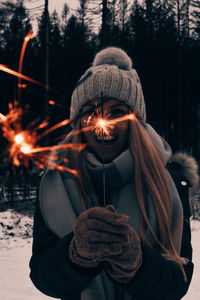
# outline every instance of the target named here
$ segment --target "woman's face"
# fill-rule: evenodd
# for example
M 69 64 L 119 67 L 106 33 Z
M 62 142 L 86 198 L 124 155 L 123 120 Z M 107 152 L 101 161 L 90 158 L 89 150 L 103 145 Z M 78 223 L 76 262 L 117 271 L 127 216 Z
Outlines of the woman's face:
M 128 120 L 125 120 L 120 122 L 116 122 L 110 129 L 109 135 L 106 134 L 102 135 L 101 133 L 99 134 L 95 127 L 93 130 L 83 131 L 83 135 L 88 147 L 93 154 L 101 161 L 103 160 L 103 151 L 104 153 L 104 162 L 107 163 L 113 160 L 122 152 L 128 147 L 128 129 L 129 125 Z M 129 113 L 129 108 L 122 102 L 113 99 L 109 100 L 103 104 L 103 116 L 109 120 L 119 118 L 124 116 Z M 85 115 L 81 118 L 81 125 L 82 129 L 86 128 L 86 127 L 95 125 L 95 119 L 97 116 L 101 116 L 101 107 L 96 108 L 96 105 L 100 102 L 94 101 L 89 103 L 84 107 L 82 111 L 83 113 L 89 111 L 89 113 Z

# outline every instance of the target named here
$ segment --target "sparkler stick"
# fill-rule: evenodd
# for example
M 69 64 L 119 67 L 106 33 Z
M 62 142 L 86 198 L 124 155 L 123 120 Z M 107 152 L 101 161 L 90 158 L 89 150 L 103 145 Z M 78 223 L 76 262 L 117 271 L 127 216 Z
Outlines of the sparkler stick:
M 106 202 L 105 185 L 105 178 L 106 180 L 105 175 L 105 155 L 104 138 L 104 131 L 102 127 L 102 133 L 101 131 L 102 139 L 102 172 L 103 188 L 103 200 L 104 206 L 106 206 Z M 101 103 L 100 101 L 101 114 L 102 120 L 104 116 L 103 105 L 103 93 L 101 93 Z

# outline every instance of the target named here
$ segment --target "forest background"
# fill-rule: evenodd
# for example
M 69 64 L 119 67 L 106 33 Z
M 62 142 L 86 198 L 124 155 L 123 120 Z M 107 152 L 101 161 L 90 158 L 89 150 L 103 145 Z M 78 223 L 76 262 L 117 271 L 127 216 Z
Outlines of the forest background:
M 200 163 L 200 75 L 200 0 L 80 0 L 77 9 L 72 9 L 69 4 L 72 0 L 66 1 L 62 13 L 48 12 L 48 0 L 41 0 L 38 6 L 36 0 L 27 0 L 0 1 L 0 120 L 4 120 L 4 116 L 8 114 L 13 104 L 17 101 L 23 110 L 22 119 L 22 125 L 24 129 L 38 124 L 48 117 L 51 126 L 69 117 L 70 100 L 72 92 L 78 80 L 83 73 L 92 63 L 95 53 L 106 46 L 117 46 L 123 48 L 133 60 L 133 66 L 137 71 L 141 80 L 147 109 L 147 121 L 168 141 L 174 152 L 179 150 L 186 151 L 194 156 Z M 13 168 L 3 160 L 8 143 L 2 133 L 0 124 L 0 222 L 1 260 L 2 270 L 0 295 L 2 299 L 46 299 L 47 297 L 38 292 L 33 286 L 28 277 L 29 272 L 28 264 L 31 254 L 31 249 L 34 206 L 40 179 L 40 170 L 36 170 L 32 167 L 28 169 L 22 166 Z M 200 299 L 199 274 L 200 190 L 190 196 L 192 219 L 192 242 L 194 253 L 195 270 L 189 293 L 184 298 L 188 300 Z M 35 35 L 28 41 L 24 57 L 21 73 L 37 81 L 37 84 L 17 77 L 1 70 L 1 66 L 6 65 L 10 70 L 18 72 L 21 49 L 27 35 L 33 27 Z M 61 136 L 68 131 L 69 127 L 62 127 L 53 134 L 46 137 L 41 145 L 55 143 L 57 136 Z M 12 290 L 9 286 L 12 281 Z M 30 9 L 28 4 L 33 4 Z
M 41 86 L 22 80 L 20 90 L 18 84 L 18 78 L 0 70 L 0 83 L 1 89 L 0 112 L 4 114 L 8 113 L 8 103 L 18 100 L 24 109 L 29 104 L 29 112 L 23 116 L 24 127 L 34 119 L 49 117 L 52 123 L 57 123 L 69 117 L 70 97 L 77 81 L 86 69 L 90 66 L 96 52 L 107 46 L 118 46 L 124 49 L 133 60 L 133 66 L 137 71 L 141 80 L 147 109 L 147 120 L 169 143 L 174 151 L 181 150 L 189 152 L 199 160 L 200 156 L 200 99 L 199 95 L 200 45 L 200 0 L 145 0 L 141 1 L 117 0 L 79 0 L 80 4 L 76 10 L 70 8 L 67 1 L 60 16 L 55 10 L 49 15 L 48 8 L 48 1 L 44 0 L 44 4 L 32 9 L 28 9 L 26 4 L 36 0 L 21 0 L 17 1 L 0 1 L 0 63 L 7 66 L 11 69 L 17 71 L 19 66 L 19 58 L 24 39 L 32 27 L 33 21 L 37 20 L 38 30 L 35 36 L 28 43 L 24 57 L 22 73 L 52 88 L 48 90 Z M 1 136 L 1 143 L 5 142 Z

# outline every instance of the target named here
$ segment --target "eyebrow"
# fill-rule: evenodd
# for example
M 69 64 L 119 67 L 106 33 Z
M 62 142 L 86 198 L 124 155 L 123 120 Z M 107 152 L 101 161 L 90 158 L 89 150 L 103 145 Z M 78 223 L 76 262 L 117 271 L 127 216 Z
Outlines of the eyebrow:
M 98 107 L 96 105 L 92 103 L 88 103 L 85 107 L 86 110 L 94 109 Z M 111 105 L 111 108 L 117 108 L 123 106 L 121 107 L 126 108 L 126 106 L 124 106 L 124 103 L 119 103 Z
M 122 106 L 125 108 L 126 106 L 125 107 L 123 103 L 118 103 L 120 104 L 115 104 L 111 105 L 111 108 L 114 108 Z

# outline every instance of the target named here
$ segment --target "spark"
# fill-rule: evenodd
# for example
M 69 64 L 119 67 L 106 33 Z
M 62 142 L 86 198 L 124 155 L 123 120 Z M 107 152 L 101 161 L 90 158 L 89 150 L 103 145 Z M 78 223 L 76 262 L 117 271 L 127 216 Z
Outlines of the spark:
M 110 114 L 108 114 L 104 116 L 103 117 L 101 113 L 97 108 L 88 118 L 88 120 L 86 120 L 87 125 L 91 125 L 95 131 L 95 134 L 99 137 L 103 135 L 110 136 L 112 129 L 113 131 L 114 126 L 113 124 L 109 124 L 109 120 L 108 119 L 110 116 Z
M 65 126 L 71 122 L 71 121 L 70 119 L 66 119 L 66 120 L 60 122 L 48 129 L 42 134 L 40 135 L 40 139 L 42 138 L 51 132 L 61 127 Z
M 64 105 L 57 103 L 53 100 L 50 100 L 48 101 L 49 105 L 55 106 L 60 108 L 64 108 Z
M 34 37 L 34 35 L 32 29 L 31 29 L 25 37 L 24 40 L 21 51 L 20 56 L 18 69 L 18 73 L 20 74 L 22 73 L 22 69 L 23 61 L 24 56 L 27 45 L 30 39 Z M 21 84 L 21 77 L 18 77 L 18 99 L 20 102 L 21 94 L 21 88 L 25 88 L 27 86 L 23 84 Z
M 42 83 L 41 83 L 38 81 L 27 76 L 15 71 L 11 69 L 7 66 L 2 64 L 0 64 L 0 71 L 2 71 L 17 77 L 25 80 L 35 84 L 43 87 L 57 94 L 60 94 L 60 92 L 59 92 L 54 89 L 53 89 L 50 87 Z
M 55 105 L 56 104 L 54 100 L 50 100 L 47 102 L 51 105 Z
M 28 169 L 30 162 L 32 162 L 39 167 L 37 168 L 44 169 L 49 161 L 49 153 L 53 151 L 71 149 L 80 152 L 87 146 L 84 144 L 75 144 L 69 143 L 50 146 L 40 146 L 38 142 L 50 133 L 63 126 L 70 124 L 74 120 L 66 119 L 48 128 L 49 124 L 47 120 L 42 121 L 39 125 L 35 125 L 36 121 L 28 125 L 26 129 L 21 129 L 21 119 L 24 111 L 18 105 L 15 100 L 14 104 L 10 103 L 8 104 L 9 110 L 7 114 L 0 113 L 0 127 L 3 135 L 9 143 L 9 147 L 8 151 L 13 165 L 18 167 L 22 165 Z M 106 113 L 103 116 L 95 111 L 95 112 L 90 115 L 87 120 L 87 126 L 79 130 L 75 130 L 71 132 L 71 135 L 77 135 L 82 133 L 82 132 L 94 130 L 97 135 L 102 135 L 109 136 L 117 123 L 122 122 L 125 120 L 137 120 L 134 112 L 118 118 L 111 118 L 112 116 Z M 62 162 L 55 162 L 51 164 L 52 170 L 69 171 L 75 176 L 79 175 L 77 170 L 71 169 L 63 163 L 68 163 L 63 157 Z
M 101 135 L 110 136 L 112 131 L 114 127 L 114 125 L 113 124 L 109 124 L 108 117 L 104 116 L 106 117 L 98 117 L 96 120 L 96 127 L 95 132 L 97 136 L 103 136 Z
M 96 135 L 96 136 L 100 137 L 103 135 L 109 137 L 111 136 L 113 130 L 116 125 L 117 124 L 126 120 L 130 120 L 135 121 L 137 120 L 135 111 L 134 113 L 127 114 L 123 116 L 116 118 L 111 119 L 111 115 L 105 112 L 105 115 L 103 116 L 102 117 L 101 113 L 97 110 L 91 114 L 86 121 L 88 127 L 85 128 L 84 131 L 90 130 L 94 130 Z
M 33 79 L 18 72 L 17 72 L 2 64 L 0 64 L 0 70 L 12 75 L 13 75 L 19 78 L 24 79 L 30 82 L 34 83 L 38 85 L 43 86 L 43 84 L 34 79 Z
M 21 88 L 26 89 L 27 88 L 27 84 L 24 84 L 18 83 L 18 88 Z
M 81 152 L 85 148 L 85 144 L 76 144 L 69 143 L 50 146 L 41 146 L 37 143 L 40 140 L 51 132 L 57 129 L 70 123 L 70 119 L 67 119 L 51 127 L 46 130 L 44 129 L 50 124 L 46 120 L 42 122 L 37 126 L 34 126 L 31 130 L 30 128 L 22 130 L 21 125 L 22 109 L 15 102 L 16 108 L 10 102 L 9 107 L 9 111 L 7 115 L 0 114 L 0 125 L 3 135 L 9 143 L 8 155 L 12 160 L 12 164 L 18 167 L 23 164 L 24 167 L 28 168 L 31 161 L 35 164 L 41 169 L 44 169 L 47 164 L 49 160 L 49 152 L 56 151 L 62 149 L 70 149 Z M 66 166 L 64 166 L 59 163 L 55 163 L 51 165 L 53 170 L 58 169 L 58 170 L 71 172 L 74 176 L 78 176 L 78 172 Z M 42 134 L 41 130 L 45 130 Z
M 19 135 L 18 133 L 15 137 L 15 141 L 17 144 L 21 144 L 23 141 L 24 140 L 23 135 L 21 132 Z
M 0 114 L 0 120 L 5 121 L 8 119 L 1 113 Z
M 21 147 L 21 152 L 25 154 L 27 154 L 31 152 L 31 147 L 29 145 L 25 145 Z

